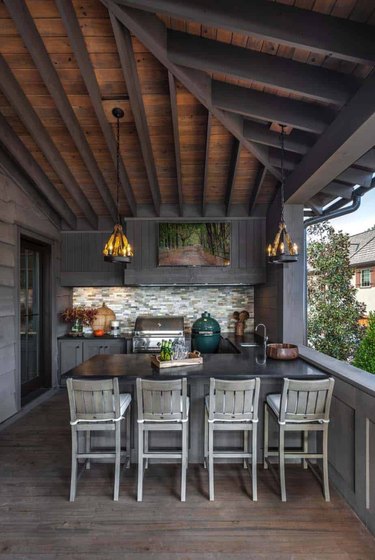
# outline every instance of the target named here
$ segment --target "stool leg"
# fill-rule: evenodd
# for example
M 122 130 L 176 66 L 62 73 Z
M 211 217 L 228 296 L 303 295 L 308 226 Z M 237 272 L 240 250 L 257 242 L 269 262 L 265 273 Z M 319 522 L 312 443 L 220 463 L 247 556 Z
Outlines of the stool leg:
M 330 500 L 329 480 L 328 469 L 328 425 L 325 425 L 323 432 L 323 471 L 324 491 L 325 501 L 329 502 Z
M 305 430 L 303 433 L 303 443 L 304 443 L 303 447 L 304 453 L 307 453 L 308 451 L 308 431 Z M 308 468 L 308 463 L 306 459 L 303 459 L 303 468 L 306 469 Z
M 209 497 L 210 501 L 214 501 L 214 467 L 213 448 L 213 444 L 214 428 L 213 423 L 209 423 L 208 430 L 208 449 L 209 469 L 208 467 L 209 473 Z
M 91 442 L 90 440 L 91 434 L 90 430 L 86 430 L 85 435 L 85 449 L 86 453 L 90 453 L 91 447 Z M 90 459 L 86 459 L 85 463 L 85 467 L 88 471 L 90 468 Z
M 204 467 L 206 470 L 207 466 L 208 448 L 208 418 L 207 409 L 205 405 L 205 409 L 204 428 Z
M 188 451 L 188 426 L 186 421 L 182 425 L 182 454 L 181 477 L 181 501 L 184 502 L 186 501 L 186 481 L 187 473 Z
M 70 501 L 73 502 L 76 496 L 77 476 L 77 433 L 76 428 L 72 426 L 71 430 L 72 438 L 72 446 L 71 469 L 71 476 L 70 497 Z
M 119 497 L 120 473 L 121 446 L 121 435 L 120 422 L 116 422 L 115 431 L 115 468 L 114 491 L 114 501 L 118 501 Z
M 128 409 L 126 412 L 125 426 L 126 434 L 126 463 L 125 461 L 126 468 L 130 468 L 131 454 L 131 410 L 130 405 Z
M 244 453 L 248 453 L 249 449 L 249 432 L 246 430 L 243 431 L 244 447 Z M 247 469 L 248 467 L 248 463 L 249 459 L 248 458 L 244 458 L 243 465 L 244 469 Z
M 144 442 L 145 452 L 148 453 L 149 449 L 149 435 L 148 431 L 145 431 L 144 436 Z M 145 469 L 148 469 L 149 461 L 147 457 L 145 460 Z
M 266 459 L 268 458 L 268 454 L 269 432 L 269 419 L 268 406 L 266 402 L 264 405 L 264 418 L 263 439 L 263 455 L 264 459 L 263 463 L 264 469 L 268 470 L 268 465 Z
M 137 497 L 137 501 L 141 503 L 143 496 L 143 447 L 144 443 L 143 438 L 143 425 L 140 423 L 138 423 L 138 476 Z
M 286 495 L 285 474 L 285 448 L 284 450 L 285 442 L 285 434 L 283 426 L 279 426 L 279 471 L 280 481 L 281 495 L 281 499 L 284 503 L 286 500 Z
M 253 501 L 257 501 L 257 428 L 258 424 L 253 422 L 252 429 L 252 495 Z

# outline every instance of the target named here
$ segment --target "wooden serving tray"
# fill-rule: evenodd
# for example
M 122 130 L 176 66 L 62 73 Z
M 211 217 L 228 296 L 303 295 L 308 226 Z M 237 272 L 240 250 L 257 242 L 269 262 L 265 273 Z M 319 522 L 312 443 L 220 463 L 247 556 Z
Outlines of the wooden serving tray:
M 199 351 L 195 351 L 189 353 L 187 358 L 180 360 L 160 361 L 159 355 L 151 355 L 151 363 L 160 369 L 176 367 L 181 366 L 185 366 L 198 365 L 203 363 L 203 359 Z

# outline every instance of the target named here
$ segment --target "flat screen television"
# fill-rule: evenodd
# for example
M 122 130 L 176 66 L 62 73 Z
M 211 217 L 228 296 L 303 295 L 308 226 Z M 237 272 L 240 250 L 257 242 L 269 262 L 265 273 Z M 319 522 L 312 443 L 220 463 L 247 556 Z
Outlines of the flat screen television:
M 192 266 L 221 267 L 230 265 L 231 224 L 226 222 L 204 223 L 167 223 L 163 222 L 159 224 L 159 240 L 158 265 L 171 267 L 184 266 Z

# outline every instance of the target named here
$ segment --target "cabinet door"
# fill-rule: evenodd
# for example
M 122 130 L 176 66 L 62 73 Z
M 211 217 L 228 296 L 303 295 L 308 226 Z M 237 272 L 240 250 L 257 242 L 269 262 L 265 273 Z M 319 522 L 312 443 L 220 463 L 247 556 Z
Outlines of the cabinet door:
M 82 363 L 83 359 L 82 348 L 82 342 L 74 340 L 61 340 L 60 343 L 60 374 L 63 374 L 74 367 L 75 367 Z
M 123 340 L 105 340 L 104 343 L 104 353 L 107 354 L 115 354 L 126 353 L 126 348 L 125 341 Z
M 83 357 L 84 361 L 85 361 L 96 355 L 105 353 L 104 352 L 104 348 L 106 341 L 104 340 L 86 340 L 83 344 Z

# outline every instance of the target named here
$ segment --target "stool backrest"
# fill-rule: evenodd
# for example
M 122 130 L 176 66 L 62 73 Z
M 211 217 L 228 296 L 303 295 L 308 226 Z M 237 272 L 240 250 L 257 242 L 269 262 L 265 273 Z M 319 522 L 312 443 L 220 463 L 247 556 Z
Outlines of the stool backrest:
M 209 421 L 258 421 L 258 409 L 260 385 L 260 378 L 240 381 L 229 381 L 210 378 L 209 409 Z
M 282 423 L 289 421 L 299 422 L 319 421 L 317 420 L 329 422 L 329 415 L 332 396 L 334 385 L 334 379 L 332 378 L 321 380 L 313 380 L 309 381 L 301 380 L 290 380 L 285 377 L 280 406 L 280 414 L 279 421 Z
M 120 409 L 119 386 L 117 378 L 106 380 L 79 380 L 68 378 L 67 383 L 71 417 L 71 422 L 82 421 L 96 421 L 100 420 L 105 421 L 109 421 L 120 417 Z
M 186 378 L 168 381 L 145 380 L 138 378 L 136 379 L 137 390 L 138 422 L 149 421 L 166 421 L 176 421 L 183 422 L 187 421 L 188 413 L 187 388 L 187 382 Z

